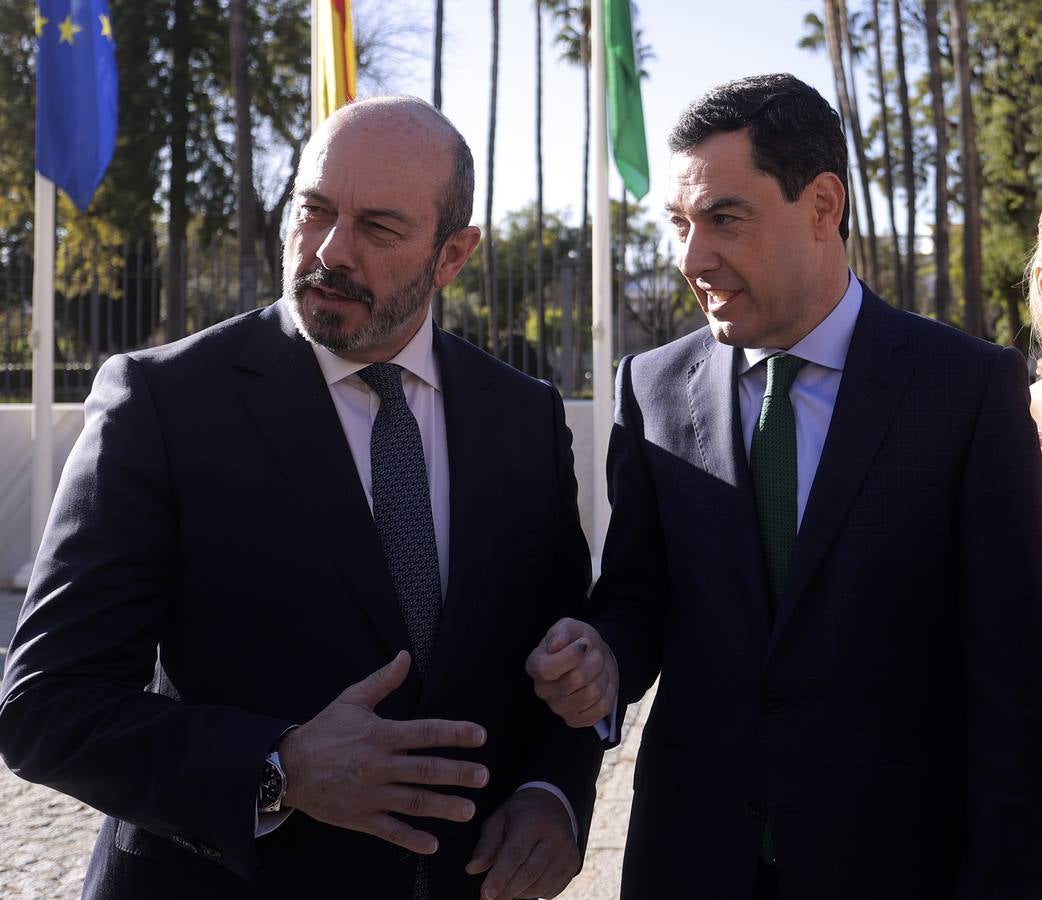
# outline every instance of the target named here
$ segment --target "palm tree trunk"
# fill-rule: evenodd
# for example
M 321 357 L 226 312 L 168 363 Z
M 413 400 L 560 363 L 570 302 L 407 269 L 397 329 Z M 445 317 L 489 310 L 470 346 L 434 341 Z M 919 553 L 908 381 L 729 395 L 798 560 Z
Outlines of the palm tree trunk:
M 589 16 L 584 16 L 580 60 L 583 70 L 584 118 L 584 138 L 582 175 L 581 212 L 578 255 L 576 348 L 573 359 L 574 363 L 573 385 L 581 387 L 584 382 L 583 352 L 586 332 L 586 314 L 589 301 L 588 255 L 588 194 L 591 119 L 590 46 Z
M 964 220 L 963 240 L 965 315 L 964 328 L 971 334 L 980 336 L 983 332 L 981 301 L 981 236 L 979 162 L 976 141 L 975 121 L 972 104 L 967 22 L 965 0 L 950 0 L 952 48 L 959 96 L 959 130 L 963 175 L 963 198 Z
M 173 23 L 170 31 L 172 64 L 168 99 L 171 119 L 169 148 L 170 154 L 168 200 L 169 213 L 168 228 L 168 261 L 166 277 L 167 299 L 167 341 L 184 336 L 187 327 L 186 238 L 188 220 L 187 199 L 188 169 L 187 146 L 189 95 L 191 89 L 190 56 L 192 45 L 191 22 L 191 0 L 175 0 Z
M 858 165 L 858 169 L 865 212 L 865 219 L 867 230 L 866 239 L 868 254 L 868 276 L 873 284 L 878 284 L 878 254 L 873 206 L 871 202 L 869 177 L 864 138 L 860 121 L 855 74 L 854 46 L 849 30 L 847 9 L 845 0 L 839 0 L 839 21 L 843 42 L 848 52 L 850 75 L 849 86 L 850 124 Z
M 934 253 L 936 270 L 934 300 L 934 312 L 938 321 L 947 322 L 949 318 L 951 291 L 949 268 L 950 251 L 949 246 L 947 167 L 948 139 L 939 44 L 938 0 L 925 0 L 924 8 L 926 24 L 932 106 L 936 151 L 934 164 L 935 180 L 935 210 Z
M 442 105 L 442 58 L 443 36 L 444 0 L 435 0 L 435 22 L 433 56 L 433 95 L 432 102 L 435 107 L 440 110 Z
M 872 0 L 872 5 L 875 39 L 875 55 L 877 90 L 879 95 L 882 138 L 883 144 L 884 177 L 891 232 L 894 280 L 894 290 L 899 308 L 905 308 L 900 245 L 897 229 L 892 156 L 890 143 L 886 85 L 882 52 L 882 26 L 879 11 L 880 0 Z
M 491 0 L 492 29 L 491 74 L 485 217 L 485 226 L 483 262 L 486 301 L 489 317 L 490 352 L 498 357 L 499 339 L 495 260 L 495 245 L 492 220 L 494 173 L 498 78 L 499 42 L 499 0 Z
M 907 211 L 906 232 L 905 288 L 903 301 L 904 309 L 916 310 L 916 254 L 915 250 L 916 224 L 916 198 L 914 149 L 909 97 L 905 65 L 903 30 L 900 11 L 900 0 L 892 0 L 892 12 L 894 20 L 896 56 L 903 150 L 903 172 Z
M 536 238 L 536 291 L 538 322 L 538 347 L 537 376 L 543 379 L 546 356 L 545 300 L 543 290 L 543 179 L 542 156 L 542 0 L 535 0 L 536 24 L 536 171 L 537 183 L 535 232 Z
M 432 102 L 435 108 L 440 110 L 442 105 L 442 58 L 444 7 L 444 0 L 435 0 L 435 20 L 433 58 L 433 93 Z M 443 322 L 443 313 L 444 299 L 442 290 L 438 289 L 435 293 L 433 300 L 433 317 L 439 323 Z
M 229 12 L 230 56 L 235 106 L 236 136 L 237 209 L 239 284 L 239 311 L 244 312 L 256 307 L 256 281 L 257 277 L 256 238 L 257 220 L 252 172 L 251 89 L 247 58 L 247 37 L 243 0 L 230 0 Z
M 836 93 L 839 103 L 844 132 L 851 125 L 851 111 L 842 57 L 841 33 L 838 20 L 839 16 L 839 8 L 836 0 L 824 0 L 824 20 L 827 51 L 832 68 Z M 848 183 L 850 192 L 851 242 L 856 267 L 862 266 L 866 256 L 859 216 L 859 206 L 855 201 L 853 187 L 848 175 Z

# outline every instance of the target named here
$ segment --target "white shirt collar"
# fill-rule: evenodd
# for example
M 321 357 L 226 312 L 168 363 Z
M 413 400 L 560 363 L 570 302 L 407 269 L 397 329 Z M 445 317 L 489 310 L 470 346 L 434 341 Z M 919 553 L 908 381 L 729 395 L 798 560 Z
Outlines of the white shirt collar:
M 428 308 L 427 314 L 416 333 L 397 355 L 388 361 L 401 367 L 440 392 L 441 388 L 440 375 L 433 352 L 433 323 L 431 310 Z M 327 385 L 331 385 L 355 374 L 370 363 L 341 357 L 324 347 L 312 343 L 311 345 Z
M 825 319 L 802 339 L 786 352 L 821 366 L 839 371 L 843 370 L 849 346 L 860 310 L 863 296 L 862 286 L 853 272 L 848 269 L 848 286 L 843 296 Z M 743 374 L 768 357 L 782 351 L 777 348 L 743 348 L 744 357 L 739 364 L 739 375 Z

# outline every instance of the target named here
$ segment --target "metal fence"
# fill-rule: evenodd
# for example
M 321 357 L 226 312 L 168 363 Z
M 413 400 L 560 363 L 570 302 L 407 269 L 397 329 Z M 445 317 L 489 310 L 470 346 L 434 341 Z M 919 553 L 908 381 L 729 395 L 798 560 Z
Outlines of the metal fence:
M 565 396 L 589 396 L 591 365 L 589 279 L 580 279 L 573 254 L 546 253 L 542 310 L 537 302 L 535 259 L 506 255 L 498 261 L 495 297 L 489 303 L 478 254 L 440 298 L 440 325 L 518 368 L 554 382 Z M 99 365 L 111 354 L 161 344 L 173 337 L 168 331 L 167 251 L 163 246 L 152 240 L 87 250 L 59 242 L 56 259 L 55 306 L 55 402 L 80 402 L 86 397 Z M 654 261 L 619 280 L 625 290 L 615 292 L 616 328 L 612 336 L 616 357 L 653 346 L 674 335 L 651 326 L 666 307 L 670 323 L 679 328 L 690 326 L 689 305 L 680 308 L 675 274 L 664 262 Z M 30 402 L 32 386 L 31 310 L 32 259 L 27 253 L 0 252 L 0 402 Z M 238 313 L 238 275 L 236 249 L 226 241 L 207 244 L 191 243 L 184 248 L 185 332 L 190 334 Z M 258 272 L 257 303 L 267 305 L 280 294 L 279 276 L 261 263 Z M 490 324 L 494 310 L 498 339 L 493 347 Z

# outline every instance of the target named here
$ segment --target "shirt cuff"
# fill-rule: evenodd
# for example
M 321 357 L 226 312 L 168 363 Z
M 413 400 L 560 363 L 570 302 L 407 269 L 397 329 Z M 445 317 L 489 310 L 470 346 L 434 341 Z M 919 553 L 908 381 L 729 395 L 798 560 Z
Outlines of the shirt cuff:
M 255 810 L 255 839 L 271 833 L 281 826 L 293 811 L 293 808 L 286 808 L 274 813 L 267 813 L 261 814 Z
M 618 729 L 618 719 L 619 699 L 617 698 L 614 706 L 610 714 L 597 722 L 593 726 L 598 737 L 603 741 L 618 742 L 619 738 Z
M 577 819 L 572 806 L 570 802 L 561 790 L 554 785 L 546 782 L 538 781 L 524 783 L 517 789 L 518 791 L 528 788 L 536 788 L 548 791 L 560 800 L 568 814 L 573 832 L 574 839 L 578 842 L 579 831 Z

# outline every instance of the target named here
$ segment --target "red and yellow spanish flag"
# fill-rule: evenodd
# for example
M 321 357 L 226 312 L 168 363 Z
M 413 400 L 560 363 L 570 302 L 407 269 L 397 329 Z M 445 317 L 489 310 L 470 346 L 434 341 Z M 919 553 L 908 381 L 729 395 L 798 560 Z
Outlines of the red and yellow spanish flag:
M 312 0 L 312 131 L 343 103 L 354 101 L 356 95 L 356 57 L 353 36 L 350 0 Z

